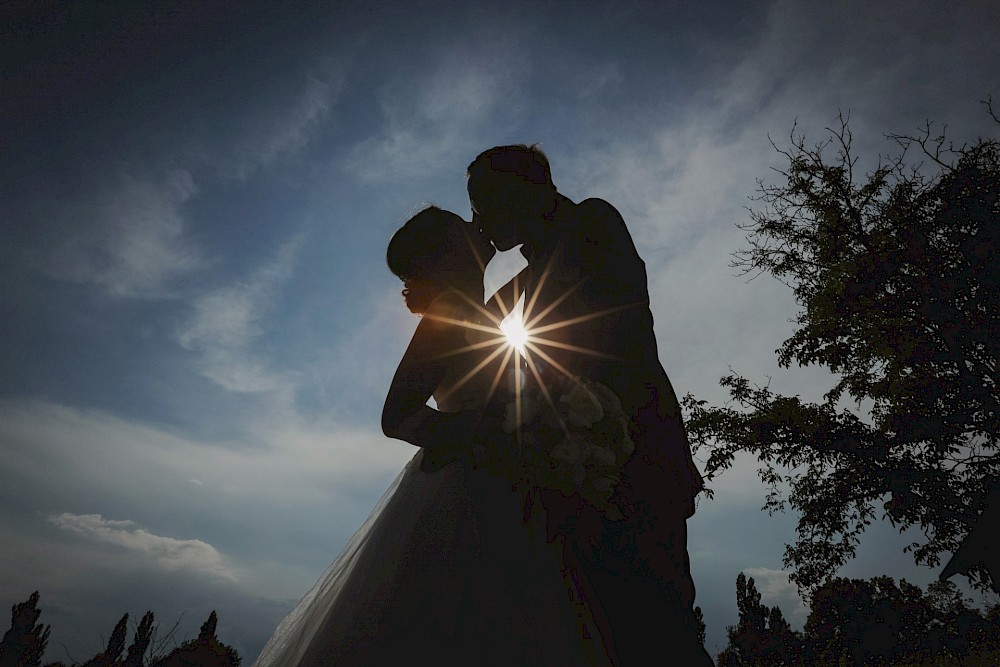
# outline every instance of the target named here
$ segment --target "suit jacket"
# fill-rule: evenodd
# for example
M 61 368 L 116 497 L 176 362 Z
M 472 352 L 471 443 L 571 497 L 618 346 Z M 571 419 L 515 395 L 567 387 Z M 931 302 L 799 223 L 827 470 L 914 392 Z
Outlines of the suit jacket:
M 659 360 L 650 307 L 645 266 L 619 212 L 605 200 L 589 199 L 577 204 L 560 195 L 554 219 L 537 223 L 545 226 L 531 247 L 521 248 L 529 263 L 526 279 L 526 318 L 544 355 L 534 355 L 543 373 L 567 372 L 601 382 L 616 392 L 632 420 L 631 432 L 637 449 L 626 467 L 622 486 L 627 502 L 644 514 L 693 515 L 695 495 L 703 488 L 703 481 L 693 462 L 676 394 Z

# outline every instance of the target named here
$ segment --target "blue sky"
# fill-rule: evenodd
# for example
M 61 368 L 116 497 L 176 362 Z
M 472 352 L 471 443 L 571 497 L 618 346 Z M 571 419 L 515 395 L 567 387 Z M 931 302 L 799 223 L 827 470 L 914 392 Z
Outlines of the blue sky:
M 717 380 L 731 368 L 781 391 L 818 399 L 832 382 L 823 369 L 778 369 L 774 351 L 789 333 L 796 308 L 789 289 L 766 277 L 748 283 L 729 268 L 758 178 L 773 181 L 779 161 L 767 137 L 781 143 L 793 128 L 818 142 L 841 110 L 848 112 L 862 166 L 893 149 L 884 134 L 914 131 L 928 120 L 943 122 L 957 143 L 996 133 L 979 100 L 1000 96 L 1000 6 L 993 2 L 824 3 L 590 2 L 420 3 L 42 3 L 2 9 L 0 120 L 0 545 L 0 604 L 14 604 L 39 588 L 43 621 L 54 626 L 46 659 L 89 659 L 126 610 L 136 618 L 150 608 L 167 629 L 180 617 L 179 637 L 191 637 L 212 608 L 219 612 L 219 635 L 251 663 L 273 628 L 335 556 L 414 450 L 381 434 L 378 419 L 391 375 L 415 325 L 384 262 L 385 244 L 406 217 L 429 201 L 469 217 L 463 169 L 480 150 L 500 143 L 539 142 L 551 159 L 556 185 L 570 198 L 603 197 L 620 209 L 647 264 L 661 359 L 678 391 L 716 402 L 725 399 Z M 689 527 L 692 565 L 713 656 L 725 645 L 725 626 L 736 622 L 735 579 L 740 570 L 755 576 L 767 604 L 780 604 L 795 625 L 804 619 L 780 561 L 796 517 L 761 514 L 764 493 L 751 460 L 715 481 L 716 499 L 702 502 Z M 875 527 L 844 576 L 888 575 L 925 583 L 936 573 L 913 567 L 891 527 Z

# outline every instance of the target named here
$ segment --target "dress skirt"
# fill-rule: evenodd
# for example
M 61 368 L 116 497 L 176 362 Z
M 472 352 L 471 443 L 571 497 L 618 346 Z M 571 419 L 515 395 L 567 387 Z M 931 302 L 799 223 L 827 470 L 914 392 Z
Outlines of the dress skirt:
M 457 462 L 435 471 L 421 471 L 422 449 L 406 466 L 335 561 L 277 628 L 255 663 L 256 667 L 314 667 L 392 665 L 409 663 L 444 665 L 609 665 L 566 568 L 560 544 L 546 542 L 543 516 L 524 521 L 525 493 L 512 490 L 510 482 Z

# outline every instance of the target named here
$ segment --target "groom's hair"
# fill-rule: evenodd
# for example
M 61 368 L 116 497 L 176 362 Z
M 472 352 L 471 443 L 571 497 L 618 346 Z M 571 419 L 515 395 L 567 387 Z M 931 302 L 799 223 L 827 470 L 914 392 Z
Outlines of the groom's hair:
M 554 187 L 549 162 L 546 156 L 537 145 L 516 144 L 514 145 L 496 146 L 480 153 L 469 165 L 467 169 L 467 177 L 482 176 L 499 173 L 511 174 L 519 176 L 526 181 L 539 185 L 546 185 Z

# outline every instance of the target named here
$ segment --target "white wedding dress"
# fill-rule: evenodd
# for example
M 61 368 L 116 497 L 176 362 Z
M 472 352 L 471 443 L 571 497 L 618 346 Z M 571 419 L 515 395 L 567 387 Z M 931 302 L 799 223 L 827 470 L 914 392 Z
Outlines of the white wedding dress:
M 509 482 L 462 463 L 453 463 L 435 471 L 421 471 L 422 449 L 402 471 L 332 565 L 278 626 L 253 666 L 258 667 L 378 666 L 412 663 L 442 665 L 609 665 L 599 637 L 563 564 L 560 543 L 546 543 L 543 516 L 536 510 L 529 522 L 524 521 L 524 493 L 513 491 Z M 437 408 L 446 412 L 474 408 L 483 400 L 483 387 L 472 381 L 450 393 Z M 466 368 L 459 362 L 448 373 L 455 378 L 464 376 Z

